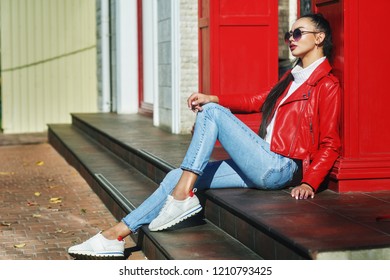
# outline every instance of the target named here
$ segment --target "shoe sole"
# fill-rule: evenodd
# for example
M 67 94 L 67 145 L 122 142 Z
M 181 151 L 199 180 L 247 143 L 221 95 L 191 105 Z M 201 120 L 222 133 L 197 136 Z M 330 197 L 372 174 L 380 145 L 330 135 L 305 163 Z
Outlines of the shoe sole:
M 201 205 L 197 205 L 197 206 L 191 209 L 185 213 L 173 220 L 163 225 L 153 229 L 149 228 L 150 231 L 159 231 L 167 229 L 185 220 L 186 219 L 191 217 L 198 213 L 202 210 L 202 206 Z
M 93 255 L 74 253 L 67 253 L 76 260 L 123 260 L 126 258 L 122 255 L 103 255 L 105 254 L 99 255 Z

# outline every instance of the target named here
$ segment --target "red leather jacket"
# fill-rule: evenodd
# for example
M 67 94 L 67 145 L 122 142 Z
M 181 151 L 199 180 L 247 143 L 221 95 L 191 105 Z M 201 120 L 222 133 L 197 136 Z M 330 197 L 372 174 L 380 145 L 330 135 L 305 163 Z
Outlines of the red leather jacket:
M 341 143 L 339 134 L 340 118 L 340 86 L 337 78 L 330 73 L 332 69 L 327 59 L 315 69 L 315 70 L 306 82 L 302 85 L 279 107 L 271 143 L 271 151 L 293 159 L 302 160 L 303 174 L 302 183 L 307 183 L 316 191 L 331 169 L 340 152 Z M 219 103 L 228 108 L 233 112 L 259 112 L 268 92 L 255 95 L 225 95 L 219 96 Z

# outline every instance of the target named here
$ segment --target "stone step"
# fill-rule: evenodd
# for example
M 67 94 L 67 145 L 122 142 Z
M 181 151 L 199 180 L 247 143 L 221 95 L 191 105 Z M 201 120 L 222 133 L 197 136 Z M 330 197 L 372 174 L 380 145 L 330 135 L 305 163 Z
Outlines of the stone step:
M 68 162 L 76 168 L 118 220 L 138 206 L 156 189 L 157 184 L 132 166 L 100 144 L 76 127 L 71 125 L 49 125 L 49 142 Z M 162 232 L 150 232 L 146 226 L 141 227 L 138 233 L 132 236 L 149 259 L 262 259 L 246 246 L 216 226 L 199 214 L 176 226 L 170 230 Z
M 266 259 L 325 259 L 346 258 L 369 259 L 373 258 L 382 259 L 390 259 L 390 232 L 389 223 L 379 217 L 387 217 L 390 210 L 390 192 L 364 193 L 346 193 L 340 194 L 327 190 L 317 194 L 315 199 L 301 200 L 292 199 L 288 190 L 274 191 L 266 191 L 236 188 L 232 189 L 197 191 L 203 205 L 205 221 L 229 234 L 231 238 L 243 244 L 260 257 Z M 152 119 L 137 115 L 98 114 L 73 114 L 73 129 L 78 129 L 98 143 L 99 149 L 108 150 L 125 164 L 130 166 L 157 185 L 163 179 L 166 173 L 180 165 L 191 139 L 191 135 L 174 135 L 153 126 Z M 228 157 L 221 147 L 217 145 L 211 159 L 216 161 Z M 142 241 L 146 247 L 153 243 L 158 255 L 165 250 L 156 249 L 161 242 L 153 241 L 146 234 Z M 159 234 L 166 237 L 178 235 L 182 229 L 178 231 Z M 192 225 L 196 225 L 196 219 L 190 221 Z M 191 231 L 191 227 L 186 229 Z
M 153 126 L 151 119 L 138 115 L 94 114 L 72 114 L 72 126 L 83 132 L 94 140 L 157 184 L 164 178 L 167 172 L 180 165 L 189 144 L 190 136 L 186 135 L 174 135 Z M 223 197 L 233 192 L 242 190 L 225 190 L 221 192 L 214 190 L 209 190 L 203 193 L 197 193 L 205 206 L 205 217 L 220 227 L 240 242 L 244 244 L 259 255 L 272 259 L 303 259 L 311 258 L 307 251 L 293 245 L 288 241 L 275 241 L 273 232 L 269 235 L 268 227 L 265 231 L 255 220 L 248 219 L 247 215 L 243 214 L 247 209 L 240 211 L 236 206 L 225 203 Z M 217 147 L 210 160 L 218 160 L 228 157 L 221 147 Z M 264 194 L 253 190 L 245 190 L 255 196 Z M 249 205 L 244 202 L 243 206 L 256 207 L 258 203 L 253 203 Z M 270 240 L 274 245 L 272 251 L 268 245 Z M 280 240 L 279 236 L 275 237 Z
M 72 124 L 92 137 L 102 145 L 158 184 L 171 169 L 180 166 L 182 160 L 185 155 L 191 136 L 185 135 L 174 135 L 153 126 L 151 119 L 138 115 L 92 114 L 72 114 Z M 292 245 L 288 239 L 285 241 L 278 236 L 269 233 L 267 227 L 259 226 L 256 220 L 248 219 L 248 215 L 243 214 L 247 209 L 240 211 L 235 203 L 231 205 L 224 203 L 224 197 L 232 192 L 243 190 L 225 190 L 221 192 L 214 190 L 209 190 L 204 193 L 198 195 L 205 206 L 205 217 L 217 225 L 261 256 L 265 256 L 271 259 L 303 259 L 311 258 L 308 252 Z M 226 153 L 221 147 L 217 146 L 210 160 L 220 160 L 228 157 Z M 261 196 L 265 193 L 252 190 L 245 190 L 254 196 Z M 256 202 L 249 204 L 243 202 L 242 206 L 247 206 L 251 208 L 259 206 Z M 274 246 L 270 249 L 268 244 L 270 240 Z M 275 238 L 282 241 L 274 241 Z

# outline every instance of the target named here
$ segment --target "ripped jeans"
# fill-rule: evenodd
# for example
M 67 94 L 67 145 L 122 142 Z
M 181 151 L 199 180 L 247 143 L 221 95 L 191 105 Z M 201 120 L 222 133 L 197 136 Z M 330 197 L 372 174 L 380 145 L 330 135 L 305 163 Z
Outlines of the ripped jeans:
M 180 167 L 169 172 L 152 195 L 148 198 L 136 209 L 123 218 L 122 222 L 126 224 L 132 232 L 136 232 L 141 225 L 150 223 L 159 213 L 165 202 L 167 197 L 174 189 L 183 171 L 188 170 L 199 175 L 195 185 L 198 190 L 203 190 L 211 188 L 254 188 L 272 190 L 284 188 L 293 180 L 294 174 L 298 169 L 296 162 L 289 158 L 282 156 L 270 151 L 270 145 L 249 128 L 227 109 L 215 103 L 207 103 L 197 115 L 193 137 Z M 218 140 L 229 155 L 230 159 L 221 161 L 209 162 L 216 140 Z

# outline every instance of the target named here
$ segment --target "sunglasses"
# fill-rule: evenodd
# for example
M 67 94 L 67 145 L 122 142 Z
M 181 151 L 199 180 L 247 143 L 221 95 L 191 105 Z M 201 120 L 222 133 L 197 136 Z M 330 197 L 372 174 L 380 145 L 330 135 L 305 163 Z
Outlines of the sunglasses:
M 315 34 L 318 33 L 322 32 L 320 31 L 303 31 L 297 28 L 293 31 L 286 32 L 285 35 L 284 39 L 286 44 L 288 44 L 291 36 L 293 37 L 294 41 L 299 41 L 304 34 L 309 33 Z

